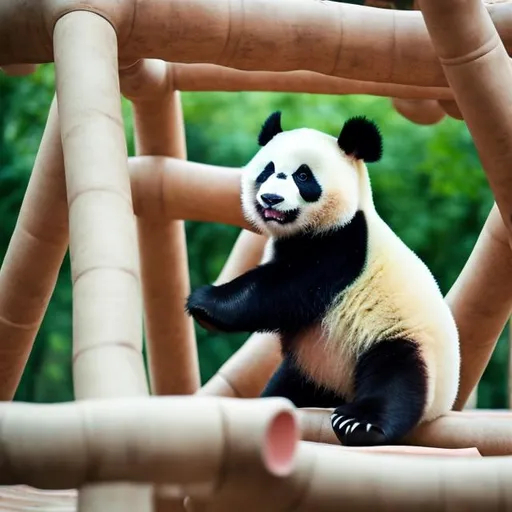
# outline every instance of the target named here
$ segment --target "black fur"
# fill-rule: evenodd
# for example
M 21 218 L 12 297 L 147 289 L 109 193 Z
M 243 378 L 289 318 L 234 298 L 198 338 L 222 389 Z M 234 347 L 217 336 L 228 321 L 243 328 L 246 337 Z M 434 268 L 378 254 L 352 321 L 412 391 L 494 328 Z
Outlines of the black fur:
M 281 172 L 276 175 L 277 180 L 278 179 L 286 179 L 287 177 L 287 175 L 285 173 Z
M 320 199 L 322 192 L 321 186 L 319 184 L 310 168 L 306 164 L 302 164 L 293 174 L 293 178 L 299 190 L 301 197 L 307 202 L 315 202 Z
M 260 146 L 264 146 L 275 136 L 283 131 L 281 125 L 281 111 L 276 111 L 269 116 L 264 123 L 261 128 L 258 138 L 258 142 Z
M 391 444 L 398 442 L 419 422 L 426 403 L 427 387 L 427 375 L 425 366 L 417 345 L 411 340 L 398 338 L 381 341 L 373 345 L 357 362 L 355 374 L 355 396 L 352 403 L 346 403 L 337 407 L 331 419 L 334 431 L 341 443 L 346 445 Z M 352 429 L 356 422 L 360 423 L 356 428 Z M 369 423 L 372 427 L 367 431 Z
M 323 235 L 304 234 L 275 240 L 273 260 L 249 271 L 230 282 L 219 286 L 207 285 L 196 290 L 189 296 L 186 307 L 189 313 L 202 324 L 226 332 L 244 332 L 267 331 L 279 332 L 288 335 L 295 333 L 319 320 L 325 313 L 335 296 L 359 276 L 365 265 L 367 254 L 367 223 L 363 212 L 359 210 L 348 225 Z
M 297 407 L 310 407 L 331 408 L 339 406 L 344 403 L 344 399 L 340 396 L 329 390 L 318 386 L 307 378 L 296 365 L 293 359 L 293 355 L 289 353 L 285 354 L 282 362 L 267 384 L 260 397 L 284 397 L 288 399 Z
M 363 116 L 354 117 L 346 121 L 338 137 L 338 145 L 346 154 L 369 163 L 375 162 L 381 159 L 383 148 L 382 138 L 379 130 L 376 124 Z
M 275 171 L 275 165 L 273 162 L 269 162 L 265 167 L 263 171 L 259 174 L 255 181 L 257 185 L 260 185 L 264 183 Z

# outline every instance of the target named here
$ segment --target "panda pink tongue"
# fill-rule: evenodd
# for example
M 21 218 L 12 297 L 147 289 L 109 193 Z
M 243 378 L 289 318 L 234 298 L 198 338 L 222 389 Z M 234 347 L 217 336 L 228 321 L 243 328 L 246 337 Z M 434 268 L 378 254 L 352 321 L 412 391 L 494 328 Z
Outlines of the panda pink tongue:
M 270 219 L 276 219 L 281 220 L 285 217 L 283 213 L 273 209 L 265 209 L 264 214 L 265 218 Z

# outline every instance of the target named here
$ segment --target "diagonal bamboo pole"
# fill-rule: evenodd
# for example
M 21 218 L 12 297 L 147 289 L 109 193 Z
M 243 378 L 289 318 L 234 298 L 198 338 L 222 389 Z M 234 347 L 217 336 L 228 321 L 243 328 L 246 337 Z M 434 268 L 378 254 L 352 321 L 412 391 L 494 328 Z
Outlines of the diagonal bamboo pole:
M 49 110 L 47 122 L 17 222 L 0 271 L 0 400 L 9 400 L 13 398 L 52 294 L 68 245 L 68 229 L 67 206 L 64 178 L 64 168 L 58 120 L 57 105 L 54 99 Z
M 63 16 L 55 26 L 54 38 L 57 90 L 65 165 L 70 229 L 70 248 L 73 285 L 73 373 L 76 399 L 94 397 L 148 396 L 142 355 L 140 286 L 135 229 L 127 164 L 127 152 L 121 112 L 117 56 L 117 36 L 111 25 L 98 15 L 79 11 Z M 150 488 L 146 486 L 141 489 L 128 486 L 93 487 L 83 488 L 79 495 L 78 509 L 83 511 L 107 509 L 139 512 L 150 509 Z

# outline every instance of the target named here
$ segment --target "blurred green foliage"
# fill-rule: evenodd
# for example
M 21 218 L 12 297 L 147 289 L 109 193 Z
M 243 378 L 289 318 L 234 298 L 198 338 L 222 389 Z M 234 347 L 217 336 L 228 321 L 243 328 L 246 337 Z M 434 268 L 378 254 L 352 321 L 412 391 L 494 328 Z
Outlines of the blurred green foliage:
M 307 125 L 336 135 L 345 119 L 350 115 L 363 114 L 376 120 L 384 133 L 385 150 L 382 161 L 370 167 L 376 205 L 382 216 L 402 238 L 429 265 L 445 294 L 460 272 L 476 240 L 493 200 L 471 139 L 464 124 L 450 119 L 429 127 L 415 125 L 396 113 L 388 99 L 375 97 L 243 92 L 239 93 L 206 92 L 202 93 L 182 93 L 189 158 L 194 161 L 238 167 L 247 162 L 257 149 L 256 138 L 261 123 L 272 110 L 282 109 L 284 129 Z M 14 226 L 44 127 L 48 109 L 54 92 L 53 65 L 44 65 L 32 76 L 15 79 L 0 74 L 0 216 L 0 258 L 4 256 Z M 73 399 L 71 368 L 71 293 L 69 259 L 66 258 L 50 305 L 15 399 L 39 402 L 57 402 Z M 217 277 L 239 232 L 235 227 L 191 222 L 187 226 L 192 287 L 213 281 Z M 479 407 L 506 407 L 507 344 L 504 332 L 479 388 Z M 244 336 L 211 334 L 197 328 L 202 380 L 207 380 L 217 369 L 244 341 Z M 134 152 L 132 112 L 129 102 L 122 100 L 129 153 Z

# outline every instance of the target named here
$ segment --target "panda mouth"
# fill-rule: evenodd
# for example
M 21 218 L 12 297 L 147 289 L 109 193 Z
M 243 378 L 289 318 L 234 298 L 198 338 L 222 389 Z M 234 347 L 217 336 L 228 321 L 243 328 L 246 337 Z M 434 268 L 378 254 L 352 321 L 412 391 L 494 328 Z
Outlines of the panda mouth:
M 299 213 L 299 209 L 292 210 L 288 211 L 279 211 L 275 209 L 268 207 L 267 208 L 263 207 L 258 203 L 256 203 L 256 208 L 259 214 L 265 222 L 276 222 L 280 224 L 285 224 L 290 223 L 296 220 Z

